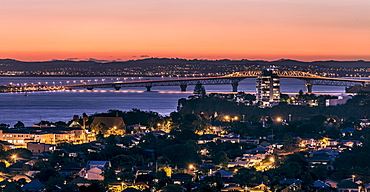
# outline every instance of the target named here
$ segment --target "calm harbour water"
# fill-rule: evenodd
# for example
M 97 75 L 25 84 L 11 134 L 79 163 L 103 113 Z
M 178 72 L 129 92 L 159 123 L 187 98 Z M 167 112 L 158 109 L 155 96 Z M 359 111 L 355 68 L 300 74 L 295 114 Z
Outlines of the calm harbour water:
M 30 92 L 26 98 L 23 93 L 0 93 L 0 123 L 10 124 L 12 127 L 17 121 L 21 121 L 27 126 L 31 126 L 35 123 L 39 123 L 40 119 L 52 122 L 61 121 L 70 121 L 74 115 L 80 115 L 83 113 L 91 114 L 105 112 L 110 109 L 114 109 L 126 111 L 136 108 L 143 110 L 149 110 L 157 112 L 164 116 L 176 110 L 178 98 L 186 98 L 191 94 L 195 86 L 188 86 L 187 92 L 180 92 L 180 87 L 175 86 L 171 87 L 153 87 L 151 92 L 146 92 L 144 87 L 130 88 L 123 88 L 119 92 L 112 89 L 95 89 L 92 91 L 82 90 L 47 92 Z M 54 81 L 56 85 L 64 84 L 68 81 L 73 84 L 73 81 L 87 80 L 91 79 L 94 83 L 96 78 L 99 82 L 105 78 L 105 82 L 116 81 L 118 77 L 103 77 L 95 78 L 87 77 L 0 77 L 0 85 L 11 83 L 15 84 L 20 83 L 36 83 L 47 84 L 52 85 Z M 301 90 L 305 90 L 305 86 L 302 81 L 295 79 L 281 79 L 281 92 L 286 93 L 295 93 Z M 321 86 L 313 85 L 313 92 L 320 93 L 345 93 L 345 87 L 327 86 Z M 255 79 L 246 79 L 239 83 L 238 91 L 255 92 Z M 232 89 L 231 85 L 205 85 L 206 92 L 228 92 Z M 126 81 L 133 80 L 129 77 Z M 161 79 L 159 78 L 150 78 L 153 79 Z

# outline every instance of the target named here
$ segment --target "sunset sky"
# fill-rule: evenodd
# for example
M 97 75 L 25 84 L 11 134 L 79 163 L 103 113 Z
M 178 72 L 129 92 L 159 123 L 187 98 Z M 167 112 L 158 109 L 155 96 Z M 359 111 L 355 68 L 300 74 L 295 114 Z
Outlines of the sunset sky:
M 273 60 L 283 58 L 303 60 L 370 60 L 370 0 L 364 0 L 88 0 L 0 0 L 0 59 L 9 58 L 23 60 L 42 60 L 76 58 L 86 59 L 90 58 L 116 60 L 138 59 L 148 57 L 154 57 L 214 59 L 260 59 Z

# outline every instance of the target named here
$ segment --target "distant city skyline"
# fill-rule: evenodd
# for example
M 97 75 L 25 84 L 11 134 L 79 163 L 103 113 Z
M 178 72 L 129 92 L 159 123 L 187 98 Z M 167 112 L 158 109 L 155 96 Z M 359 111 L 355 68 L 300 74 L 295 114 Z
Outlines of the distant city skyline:
M 21 0 L 0 0 L 0 20 L 3 26 L 0 32 L 0 59 L 8 58 L 29 61 L 76 58 L 81 59 L 125 60 L 158 57 L 196 59 L 252 59 L 275 60 L 283 58 L 307 61 L 318 60 L 370 60 L 370 10 L 370 1 L 364 0 L 324 0 L 320 1 L 304 0 L 196 0 L 180 1 L 160 0 L 156 1 L 146 0 L 109 0 L 105 1 L 91 0 L 72 1 L 42 0 L 27 1 Z

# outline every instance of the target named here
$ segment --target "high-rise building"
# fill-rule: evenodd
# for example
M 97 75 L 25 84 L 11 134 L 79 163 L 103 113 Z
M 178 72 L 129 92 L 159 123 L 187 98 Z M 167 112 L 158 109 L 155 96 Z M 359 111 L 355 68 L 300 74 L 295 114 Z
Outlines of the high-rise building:
M 270 107 L 274 105 L 277 105 L 280 101 L 280 78 L 278 77 L 276 69 L 268 69 L 263 71 L 262 71 L 261 75 L 258 76 L 256 80 L 256 101 L 260 103 L 262 107 Z

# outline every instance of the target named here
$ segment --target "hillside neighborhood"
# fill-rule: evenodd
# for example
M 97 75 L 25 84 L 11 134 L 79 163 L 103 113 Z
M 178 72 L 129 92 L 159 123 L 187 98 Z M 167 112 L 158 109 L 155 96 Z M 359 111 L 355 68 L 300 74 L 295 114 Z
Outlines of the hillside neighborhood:
M 1 191 L 8 191 L 175 191 L 307 191 L 370 191 L 369 161 L 370 153 L 369 127 L 370 123 L 367 118 L 361 119 L 348 117 L 338 121 L 335 117 L 317 115 L 303 119 L 290 119 L 263 117 L 257 119 L 249 117 L 213 112 L 192 113 L 182 114 L 174 111 L 169 117 L 162 117 L 157 112 L 134 110 L 126 112 L 112 110 L 101 114 L 74 116 L 69 123 L 59 122 L 54 123 L 42 121 L 32 127 L 25 127 L 21 121 L 13 126 L 1 124 L 0 136 L 1 144 Z

